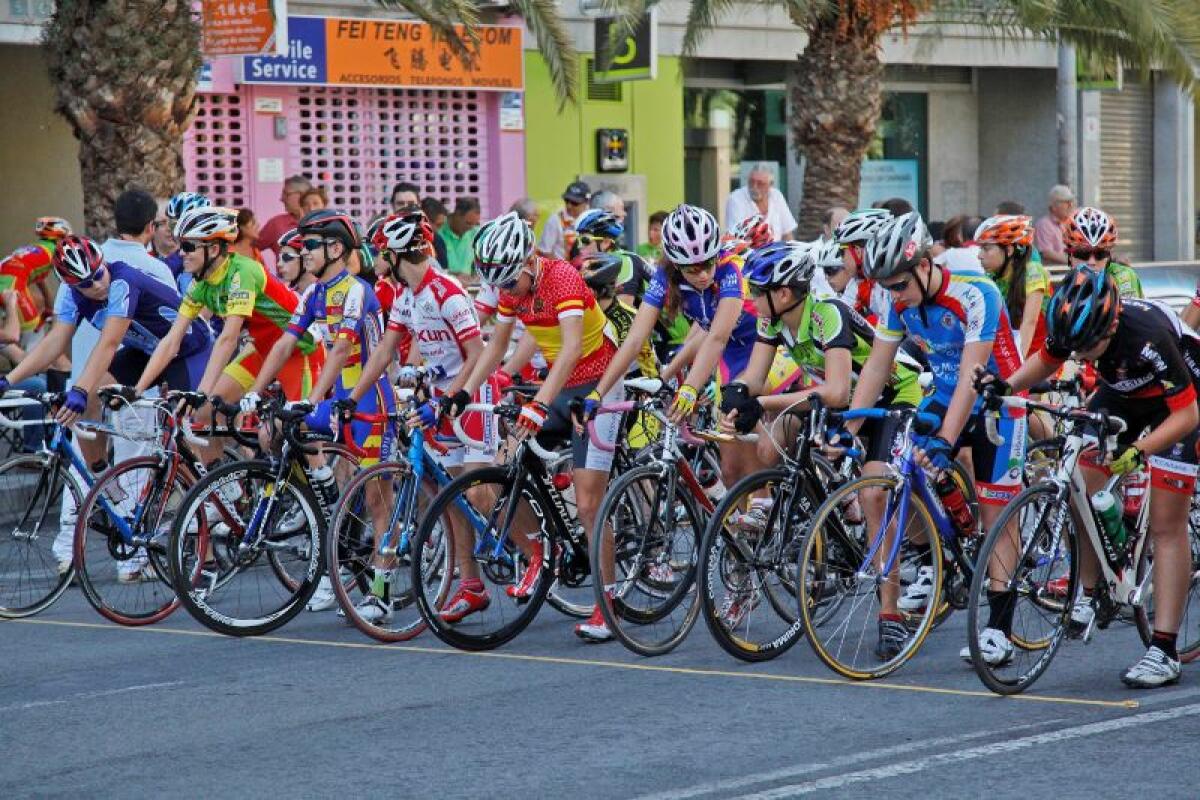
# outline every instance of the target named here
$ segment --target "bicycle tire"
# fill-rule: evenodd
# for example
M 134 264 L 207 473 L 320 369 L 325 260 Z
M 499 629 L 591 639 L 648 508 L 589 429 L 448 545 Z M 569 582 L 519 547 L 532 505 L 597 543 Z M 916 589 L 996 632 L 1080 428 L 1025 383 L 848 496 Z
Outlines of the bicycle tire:
M 612 635 L 632 652 L 649 657 L 667 654 L 685 639 L 698 618 L 699 606 L 695 585 L 697 548 L 703 517 L 695 498 L 674 468 L 652 464 L 629 469 L 609 485 L 596 516 L 597 529 L 589 541 L 589 560 L 594 572 L 599 567 L 605 542 L 612 541 L 616 573 L 611 604 L 607 600 L 602 581 L 594 580 L 596 601 Z M 667 471 L 676 476 L 675 499 L 670 508 L 658 507 L 664 501 L 659 492 Z M 673 521 L 672 532 L 682 525 L 682 540 L 666 532 L 656 536 L 656 522 Z M 649 608 L 632 602 L 647 597 Z M 682 559 L 676 546 L 684 547 Z M 645 502 L 649 488 L 649 509 Z
M 6 576 L 0 588 L 0 619 L 18 619 L 32 616 L 50 607 L 67 591 L 76 574 L 73 556 L 69 568 L 62 574 L 57 573 L 59 560 L 53 549 L 64 528 L 59 515 L 60 504 L 68 500 L 62 493 L 69 491 L 77 509 L 83 499 L 84 491 L 62 458 L 49 452 L 16 456 L 0 464 L 0 493 L 5 497 L 5 517 L 0 525 L 0 573 Z M 33 494 L 22 499 L 21 490 L 32 482 Z M 31 519 L 37 520 L 31 530 L 25 530 Z M 21 515 L 12 521 L 6 517 L 17 512 Z
M 889 494 L 897 489 L 900 480 L 893 475 L 860 477 L 834 490 L 817 510 L 799 551 L 798 580 L 798 603 L 804 634 L 815 654 L 832 671 L 851 680 L 879 679 L 896 671 L 918 652 L 933 625 L 936 604 L 928 604 L 920 617 L 910 617 L 905 642 L 894 656 L 884 660 L 874 650 L 863 652 L 870 623 L 878 624 L 880 612 L 863 603 L 880 605 L 878 567 L 873 563 L 861 570 L 869 543 L 857 542 L 842 530 L 841 510 L 855 493 L 868 489 L 886 489 Z M 939 537 L 931 513 L 914 492 L 909 498 L 909 524 L 918 519 L 930 541 Z M 929 549 L 934 575 L 933 597 L 940 597 L 944 573 L 942 548 L 936 546 Z M 862 623 L 852 623 L 861 630 L 838 636 L 840 631 L 849 631 L 852 624 L 850 615 L 864 609 Z M 907 529 L 896 534 L 911 539 L 914 535 Z M 881 542 L 878 552 L 886 556 L 886 542 Z M 897 563 L 892 568 L 897 574 L 901 566 Z M 833 606 L 832 613 L 822 606 Z
M 983 684 L 996 694 L 1009 695 L 1025 691 L 1046 671 L 1065 637 L 1071 606 L 1068 601 L 1059 608 L 1049 607 L 1035 599 L 1051 575 L 1057 576 L 1062 537 L 1066 537 L 1069 565 L 1067 598 L 1075 596 L 1078 581 L 1079 543 L 1068 501 L 1059 497 L 1059 487 L 1053 484 L 1039 484 L 1025 489 L 1004 509 L 981 546 L 969 595 L 967 627 L 968 643 L 972 663 Z M 1017 603 L 1024 594 L 1033 609 L 1047 612 L 1046 624 L 1055 623 L 1044 633 L 1030 636 L 1017 607 L 1013 611 L 1013 656 L 1010 663 L 1018 665 L 1015 671 L 1007 665 L 992 666 L 985 662 L 979 647 L 979 635 L 987 623 L 980 615 L 989 616 L 985 591 L 990 584 L 993 560 L 1011 522 L 1015 527 L 1023 556 L 1020 560 L 1020 569 L 1048 567 L 1042 579 L 1021 574 L 1013 581 L 1013 569 L 1009 567 L 1008 581 L 1017 586 Z M 1041 548 L 1052 550 L 1049 562 L 1040 563 L 1034 554 L 1044 534 L 1047 541 Z M 1034 509 L 1031 531 L 1029 519 L 1019 516 L 1038 502 L 1046 502 L 1050 505 L 1043 510 Z M 1061 530 L 1042 529 L 1046 521 L 1056 517 L 1063 521 Z M 1033 662 L 1026 665 L 1026 653 Z
M 201 479 L 185 497 L 172 526 L 168 551 L 175 588 L 182 606 L 201 624 L 224 635 L 255 636 L 275 630 L 300 613 L 313 593 L 324 566 L 322 548 L 325 541 L 326 521 L 316 497 L 307 485 L 288 479 L 282 485 L 285 497 L 274 497 L 275 466 L 266 460 L 253 460 L 220 466 Z M 259 602 L 274 606 L 252 612 L 242 609 L 237 600 L 251 579 Z M 290 552 L 297 557 L 299 576 L 288 572 L 290 582 L 280 579 L 280 553 Z M 248 519 L 257 522 L 260 533 L 247 547 L 240 547 Z M 288 521 L 283 509 L 294 508 L 299 515 Z M 211 600 L 220 588 L 222 608 L 217 608 Z M 255 571 L 266 560 L 268 572 Z M 238 595 L 232 594 L 234 581 L 238 581 Z
M 506 644 L 522 632 L 532 621 L 545 601 L 556 569 L 554 545 L 561 534 L 548 535 L 544 529 L 530 536 L 541 544 L 543 554 L 540 571 L 527 600 L 516 604 L 505 594 L 504 588 L 519 581 L 522 557 L 507 530 L 496 534 L 502 553 L 483 559 L 473 552 L 470 557 L 478 564 L 489 602 L 484 610 L 452 624 L 442 619 L 437 598 L 441 591 L 416 591 L 416 601 L 423 620 L 438 639 L 458 649 L 473 651 L 491 650 Z M 511 468 L 504 466 L 492 466 L 466 472 L 445 485 L 432 502 L 413 539 L 413 552 L 423 552 L 444 517 L 456 520 L 453 524 L 467 524 L 460 508 L 450 509 L 461 501 L 471 508 L 492 534 L 492 528 L 505 520 L 504 506 L 510 497 L 520 506 L 519 496 L 529 505 L 530 491 L 527 487 L 517 488 L 512 485 Z M 429 574 L 430 570 L 445 569 L 445 565 L 425 564 L 422 559 L 413 559 L 411 585 L 415 587 L 441 586 L 441 574 Z M 497 624 L 485 630 L 482 622 L 499 617 Z M 477 505 L 470 500 L 472 490 L 477 497 L 486 496 Z M 505 613 L 514 606 L 517 611 L 510 616 Z
M 176 507 L 196 480 L 183 466 L 173 468 L 163 460 L 166 456 L 138 456 L 111 467 L 98 477 L 80 507 L 74 535 L 74 555 L 80 586 L 86 599 L 100 615 L 113 622 L 127 626 L 152 624 L 166 618 L 178 608 L 179 602 L 169 570 L 167 554 L 170 519 L 165 517 L 171 497 L 178 492 Z M 145 508 L 141 531 L 153 530 L 158 532 L 147 545 L 133 545 L 123 541 L 108 512 L 100 503 L 102 496 L 113 509 L 127 508 L 127 499 L 136 492 L 134 510 Z M 133 573 L 136 579 L 130 583 L 121 579 L 121 566 L 132 562 L 143 565 Z M 130 474 L 150 472 L 151 486 L 140 485 Z M 171 487 L 160 485 L 169 477 Z

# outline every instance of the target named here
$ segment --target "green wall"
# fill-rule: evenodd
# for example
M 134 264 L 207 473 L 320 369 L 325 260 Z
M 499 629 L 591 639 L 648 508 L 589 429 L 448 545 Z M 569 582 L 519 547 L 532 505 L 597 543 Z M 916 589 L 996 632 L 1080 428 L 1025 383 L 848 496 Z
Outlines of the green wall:
M 621 101 L 591 101 L 587 98 L 585 53 L 581 55 L 578 104 L 565 107 L 560 113 L 547 68 L 538 51 L 525 51 L 526 176 L 528 193 L 543 209 L 543 220 L 561 205 L 561 192 L 576 175 L 596 173 L 595 130 L 603 127 L 628 128 L 630 135 L 631 174 L 646 175 L 648 207 L 641 212 L 642 224 L 654 210 L 668 210 L 683 201 L 684 186 L 683 109 L 683 86 L 680 61 L 677 57 L 659 57 L 658 77 L 651 81 L 634 81 L 623 83 Z

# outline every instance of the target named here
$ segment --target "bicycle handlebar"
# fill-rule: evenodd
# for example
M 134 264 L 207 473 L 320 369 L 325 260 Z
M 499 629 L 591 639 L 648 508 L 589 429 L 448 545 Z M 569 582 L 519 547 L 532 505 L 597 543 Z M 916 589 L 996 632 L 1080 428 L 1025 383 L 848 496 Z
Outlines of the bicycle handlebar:
M 452 428 L 457 438 L 467 447 L 477 450 L 488 450 L 487 446 L 484 442 L 476 440 L 469 436 L 462 427 L 462 418 L 465 413 L 472 412 L 515 417 L 519 412 L 519 407 L 509 404 L 472 403 L 467 405 L 457 417 L 451 418 Z M 531 436 L 524 439 L 531 451 L 542 460 L 548 462 L 558 461 L 559 454 L 543 447 L 536 441 L 536 437 Z

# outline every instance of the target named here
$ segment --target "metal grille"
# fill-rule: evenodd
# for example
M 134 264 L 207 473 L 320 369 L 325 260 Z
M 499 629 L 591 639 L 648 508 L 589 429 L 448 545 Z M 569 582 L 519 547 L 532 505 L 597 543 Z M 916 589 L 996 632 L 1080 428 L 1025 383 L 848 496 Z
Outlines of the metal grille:
M 289 162 L 328 190 L 331 204 L 349 212 L 358 219 L 367 219 L 385 208 L 394 184 L 403 180 L 419 185 L 422 196 L 432 196 L 450 205 L 459 197 L 475 197 L 487 204 L 487 124 L 483 100 L 477 92 L 323 87 L 303 87 L 295 93 L 291 117 L 299 123 L 292 126 L 289 145 Z
M 618 82 L 606 83 L 598 83 L 595 79 L 595 66 L 594 59 L 586 59 L 586 97 L 588 101 L 617 102 L 622 102 L 622 83 Z
M 1116 219 L 1120 242 L 1117 247 L 1117 256 L 1126 262 L 1153 260 L 1154 240 L 1153 199 L 1153 122 L 1154 118 L 1153 93 L 1149 85 L 1126 81 L 1122 91 L 1101 93 L 1101 169 L 1100 206 Z
M 249 181 L 251 177 L 249 150 L 248 116 L 245 99 L 238 94 L 200 93 L 198 97 L 196 116 L 184 139 L 185 172 L 187 189 L 207 195 L 215 204 L 233 207 L 242 207 L 250 204 Z

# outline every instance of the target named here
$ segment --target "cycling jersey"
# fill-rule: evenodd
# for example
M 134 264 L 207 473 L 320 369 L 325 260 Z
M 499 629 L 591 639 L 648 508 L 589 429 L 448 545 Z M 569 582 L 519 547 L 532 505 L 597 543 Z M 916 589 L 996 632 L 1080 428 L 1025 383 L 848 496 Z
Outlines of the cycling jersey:
M 478 288 L 474 300 L 474 306 L 477 316 L 481 319 L 495 315 L 499 298 L 499 293 L 497 289 L 489 284 L 481 283 Z M 544 355 L 540 350 L 536 350 L 523 371 L 530 373 L 527 379 L 533 382 L 537 380 L 536 375 L 546 369 L 547 365 Z M 522 339 L 526 331 L 524 324 L 518 319 L 514 326 L 512 341 L 514 345 Z
M 624 250 L 615 250 L 606 254 L 622 258 L 622 266 L 617 279 L 617 283 L 619 287 L 623 286 L 638 277 L 650 274 L 650 267 L 641 256 L 636 253 Z
M 179 313 L 190 319 L 196 319 L 206 307 L 217 317 L 237 316 L 246 317 L 245 330 L 251 341 L 251 347 L 262 353 L 267 353 L 287 328 L 289 321 L 300 304 L 297 295 L 256 261 L 237 254 L 229 254 L 225 262 L 211 270 L 202 280 L 194 281 L 183 298 Z M 300 338 L 296 347 L 305 355 L 312 353 L 317 347 L 310 333 L 304 332 Z
M 771 346 L 786 348 L 794 361 L 820 382 L 825 381 L 825 352 L 831 349 L 845 349 L 850 351 L 852 364 L 852 382 L 856 381 L 870 354 L 874 335 L 866 320 L 838 299 L 819 299 L 810 294 L 805 297 L 797 330 L 793 333 L 782 319 L 773 321 L 765 318 L 758 319 L 758 341 Z M 918 383 L 918 371 L 899 358 L 893 363 L 892 372 L 885 389 L 885 402 L 917 405 L 923 396 Z
M 636 312 L 633 308 L 616 299 L 603 311 L 616 332 L 616 338 L 618 346 L 622 345 L 627 338 Z M 643 341 L 635 363 L 631 368 L 631 373 L 638 374 L 644 377 L 653 378 L 657 377 L 659 373 L 657 360 L 653 349 L 649 341 Z
M 482 335 L 471 299 L 459 283 L 445 274 L 430 268 L 416 287 L 401 287 L 387 321 L 387 329 L 406 333 L 415 338 L 421 356 L 437 390 L 444 391 L 461 372 L 465 358 L 465 343 Z
M 531 292 L 520 299 L 505 291 L 500 293 L 497 305 L 497 320 L 503 324 L 521 320 L 536 341 L 551 368 L 562 350 L 561 321 L 580 316 L 583 322 L 581 355 L 564 386 L 571 387 L 598 380 L 603 374 L 615 352 L 615 334 L 581 275 L 569 262 L 540 257 L 536 282 Z
M 1026 265 L 1024 282 L 1026 298 L 1040 292 L 1043 296 L 1031 343 L 1020 342 L 1022 352 L 1035 352 L 1040 349 L 1045 339 L 1046 326 L 1044 313 L 1048 306 L 1052 294 L 1050 277 L 1040 260 L 1031 260 Z M 1011 269 L 991 276 L 1005 301 L 1011 322 L 1018 333 L 1023 321 L 1024 307 L 1019 308 L 1007 307 L 1008 297 L 1012 278 Z
M 1144 291 L 1139 278 L 1134 268 L 1128 265 L 1110 260 L 1106 268 L 1106 272 L 1115 282 L 1121 297 L 1140 299 L 1144 297 Z
M 384 278 L 380 278 L 374 285 L 374 292 L 380 304 L 383 315 L 386 320 L 390 314 L 393 305 L 397 296 L 403 291 L 403 287 L 399 282 Z
M 33 285 L 44 282 L 51 270 L 54 244 L 46 240 L 40 240 L 37 244 L 19 248 L 0 263 L 0 291 L 15 291 L 17 295 L 17 303 L 20 326 L 23 331 L 33 330 L 40 324 L 42 311 L 33 297 L 30 290 Z
M 890 305 L 886 319 L 877 324 L 876 335 L 883 341 L 899 343 L 906 334 L 927 354 L 934 381 L 933 400 L 947 407 L 958 384 L 963 352 L 966 345 L 978 342 L 991 342 L 994 346 L 985 368 L 1005 379 L 1019 368 L 1021 359 L 999 291 L 991 280 L 983 275 L 952 273 L 941 267 L 941 287 L 935 296 L 918 306 Z
M 753 304 L 748 297 L 739 262 L 735 257 L 718 261 L 711 286 L 701 292 L 695 289 L 682 277 L 679 284 L 681 315 L 691 323 L 698 324 L 705 330 L 709 330 L 720 301 L 727 298 L 736 298 L 742 302 L 742 310 L 728 341 L 720 363 L 721 382 L 725 383 L 745 371 L 756 337 L 756 315 Z M 643 302 L 661 310 L 666 307 L 669 288 L 667 267 L 659 266 L 643 297 Z

